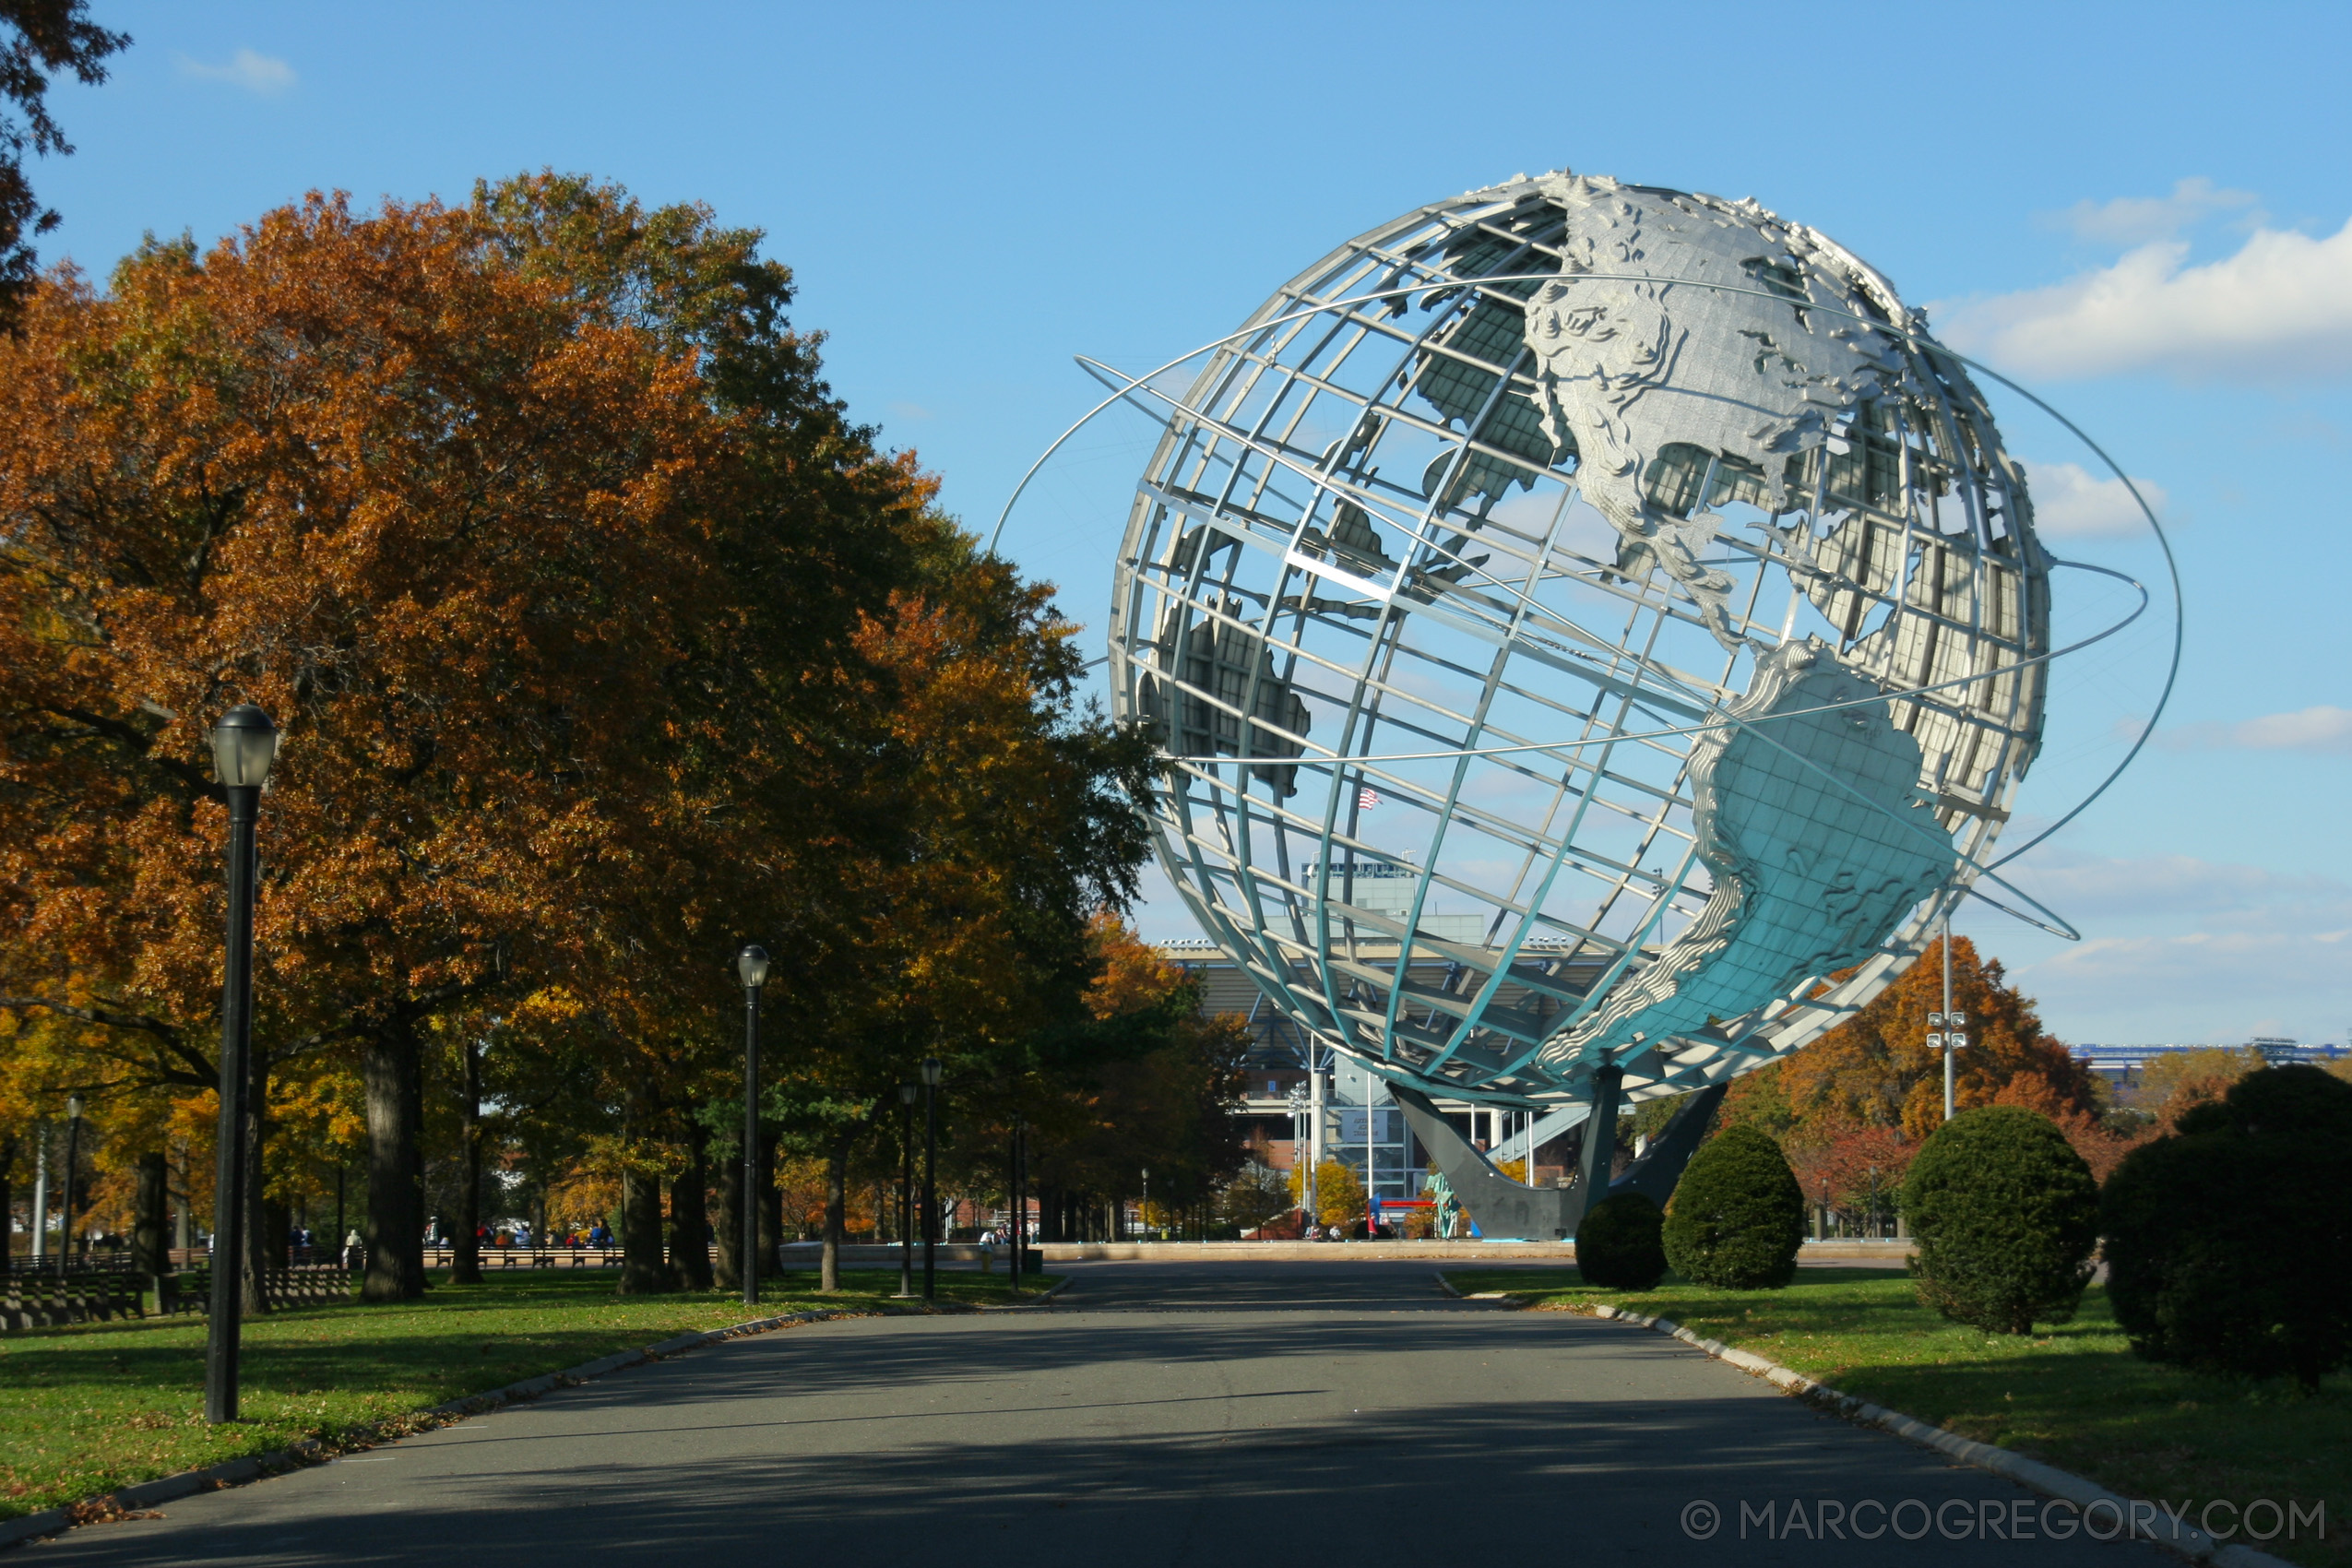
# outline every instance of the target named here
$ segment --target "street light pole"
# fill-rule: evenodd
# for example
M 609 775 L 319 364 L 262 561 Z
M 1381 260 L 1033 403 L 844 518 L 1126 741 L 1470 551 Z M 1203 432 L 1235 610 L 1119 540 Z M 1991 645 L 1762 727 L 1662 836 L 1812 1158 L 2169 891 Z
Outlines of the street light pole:
M 942 1076 L 942 1063 L 936 1057 L 926 1057 L 921 1064 L 921 1077 L 924 1088 L 926 1137 L 923 1197 L 923 1298 L 927 1302 L 935 1300 L 935 1248 L 938 1229 L 936 1209 L 935 1166 L 936 1146 L 936 1091 Z
M 744 1305 L 750 1309 L 757 1306 L 760 1271 L 757 1201 L 757 1173 L 759 1159 L 759 1031 L 762 992 L 770 968 L 769 955 L 757 944 L 745 944 L 737 956 L 738 974 L 745 993 L 744 1114 L 739 1271 Z
M 1308 1129 L 1309 1166 L 1302 1190 L 1310 1227 L 1320 1223 L 1319 1191 L 1319 1170 L 1323 1147 L 1324 1125 L 1324 1087 L 1322 1068 L 1317 1060 L 1319 1047 L 1311 1039 L 1309 1047 L 1310 1076 L 1310 1117 Z
M 78 1095 L 70 1095 L 67 1100 L 67 1137 L 61 1191 L 59 1270 L 61 1276 L 69 1269 L 72 1262 L 76 1179 L 78 1149 L 78 1134 L 84 1111 L 84 1102 Z
M 1930 1032 L 1926 1038 L 1929 1048 L 1942 1050 L 1943 1073 L 1943 1121 L 1951 1121 L 1955 1111 L 1955 1052 L 1966 1044 L 1966 1013 L 1952 1007 L 1951 937 L 1948 909 L 1942 923 L 1942 1010 L 1929 1014 Z
M 900 1191 L 900 1227 L 901 1277 L 897 1299 L 912 1299 L 912 1235 L 915 1207 L 913 1185 L 913 1154 L 911 1137 L 912 1107 L 921 1092 L 917 1085 L 909 1083 L 899 1085 L 898 1093 L 902 1110 L 901 1124 L 902 1178 Z
M 1013 1217 L 1011 1231 L 1011 1261 L 1014 1293 L 1017 1298 L 1022 1289 L 1027 1242 L 1026 1230 L 1028 1205 L 1026 1186 L 1026 1122 L 1016 1115 L 1014 1121 L 1008 1161 L 1008 1182 Z
M 257 806 L 277 747 L 279 732 L 262 708 L 244 703 L 222 716 L 211 733 L 216 775 L 226 794 L 230 826 L 226 874 L 228 900 L 222 999 L 214 1229 L 210 1257 L 212 1300 L 208 1336 L 206 1375 L 206 1420 L 217 1425 L 237 1420 L 244 1248 L 244 1191 L 251 1022 Z
M 1942 947 L 1942 1011 L 1947 1028 L 1943 1055 L 1943 1119 L 1948 1123 L 1954 1113 L 1955 1075 L 1954 1043 L 1948 1027 L 1951 1021 L 1951 944 L 1950 918 L 1947 910 L 1943 921 Z
M 36 1174 L 33 1196 L 33 1230 L 30 1251 L 36 1265 L 45 1262 L 47 1253 L 46 1237 L 49 1211 L 49 1127 L 45 1122 L 36 1126 Z

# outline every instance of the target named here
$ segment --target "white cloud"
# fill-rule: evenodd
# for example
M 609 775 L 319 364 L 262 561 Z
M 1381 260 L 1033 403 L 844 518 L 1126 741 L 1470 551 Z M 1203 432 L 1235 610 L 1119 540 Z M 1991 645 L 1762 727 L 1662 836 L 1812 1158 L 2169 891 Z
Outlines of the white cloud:
M 177 66 L 183 75 L 196 79 L 228 83 L 263 96 L 274 96 L 293 86 L 298 77 L 287 61 L 241 47 L 226 65 L 213 65 L 185 56 L 178 56 Z
M 2230 723 L 2208 722 L 2178 726 L 2160 731 L 2156 742 L 2169 750 L 2238 749 L 2298 752 L 2311 754 L 2352 754 L 2352 709 L 2322 705 L 2290 712 L 2273 714 Z
M 2162 197 L 2123 197 L 2098 204 L 2085 199 L 2056 218 L 2057 222 L 2085 240 L 2128 246 L 2171 238 L 2216 213 L 2254 208 L 2259 199 L 2253 193 L 2215 187 L 2208 178 L 2192 177 L 2178 182 L 2169 196 Z
M 2186 855 L 2135 857 L 2078 857 L 2043 850 L 2012 875 L 2018 885 L 2064 915 L 2089 918 L 2119 913 L 2138 916 L 2181 913 L 2204 916 L 2287 902 L 2333 909 L 2338 918 L 2352 920 L 2352 887 L 2325 877 L 2289 877 L 2257 866 L 2211 861 Z
M 2152 242 L 2131 251 L 2112 265 L 2047 288 L 1939 306 L 1940 335 L 1954 347 L 2021 374 L 2058 378 L 2155 371 L 2187 379 L 2271 383 L 2339 376 L 2352 370 L 2352 222 L 2331 236 L 2318 239 L 2292 231 L 2256 229 L 2234 255 L 2204 265 L 2187 266 L 2189 246 L 2177 239 Z
M 2063 1017 L 2062 1037 L 2122 1041 L 2191 1040 L 2241 1041 L 2255 1034 L 2279 1034 L 2310 1041 L 2343 1041 L 2352 1002 L 2346 958 L 2352 956 L 2352 926 L 2312 931 L 2288 922 L 2249 921 L 2240 929 L 2204 930 L 2157 935 L 2094 938 L 2020 972 L 2042 1002 L 2044 1016 Z
M 2036 532 L 2052 538 L 2105 538 L 2136 536 L 2146 532 L 2146 518 L 2120 478 L 2096 478 L 2079 464 L 2024 462 L 2033 504 Z M 2152 481 L 2135 477 L 2132 482 L 2161 520 L 2168 521 L 2166 491 Z
M 2249 864 L 2210 861 L 2189 856 L 2100 857 L 2073 854 L 2053 847 L 2037 850 L 2013 873 L 2017 885 L 2074 921 L 2086 936 L 2081 944 L 2045 944 L 1994 924 L 1976 933 L 1994 953 L 2024 947 L 2033 956 L 2014 972 L 2061 1037 L 2072 1040 L 2140 1041 L 2191 1040 L 2242 1041 L 2255 1033 L 2341 1041 L 2352 1001 L 2352 885 L 2334 876 L 2289 874 Z

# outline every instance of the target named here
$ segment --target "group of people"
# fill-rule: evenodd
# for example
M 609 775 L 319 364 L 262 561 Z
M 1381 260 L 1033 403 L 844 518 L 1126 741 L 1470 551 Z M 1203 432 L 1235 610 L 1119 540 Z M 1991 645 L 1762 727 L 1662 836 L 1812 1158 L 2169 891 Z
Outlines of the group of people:
M 537 1237 L 529 1222 L 518 1220 L 509 1226 L 498 1227 L 485 1222 L 477 1226 L 475 1237 L 477 1247 L 484 1251 L 499 1248 L 530 1249 L 536 1246 L 575 1249 L 584 1248 L 608 1248 L 617 1244 L 613 1231 L 600 1219 L 583 1231 L 576 1228 L 565 1229 L 545 1238 Z M 428 1229 L 424 1243 L 429 1247 L 446 1247 L 452 1245 L 437 1219 Z

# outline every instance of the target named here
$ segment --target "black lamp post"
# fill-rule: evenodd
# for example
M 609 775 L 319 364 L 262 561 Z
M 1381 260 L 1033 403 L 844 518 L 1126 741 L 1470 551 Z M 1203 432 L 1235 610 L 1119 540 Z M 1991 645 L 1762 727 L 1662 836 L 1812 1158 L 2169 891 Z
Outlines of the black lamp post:
M 84 1111 L 84 1102 L 78 1095 L 69 1095 L 67 1101 L 67 1137 L 61 1194 L 59 1272 L 62 1276 L 71 1265 L 74 1229 L 75 1182 L 77 1165 L 78 1134 Z
M 938 1229 L 936 1208 L 935 1170 L 936 1139 L 936 1090 L 941 1080 L 942 1063 L 936 1057 L 926 1057 L 921 1064 L 921 1076 L 924 1090 L 926 1123 L 926 1149 L 923 1198 L 924 1258 L 923 1263 L 923 1298 L 927 1302 L 935 1299 L 935 1248 Z
M 225 792 L 231 819 L 226 873 L 228 899 L 221 1024 L 214 1232 L 210 1254 L 212 1297 L 206 1367 L 206 1420 L 215 1424 L 237 1420 L 242 1301 L 241 1265 L 244 1255 L 244 1178 L 252 997 L 252 949 L 256 873 L 255 831 L 258 801 L 277 750 L 279 731 L 265 712 L 252 704 L 242 704 L 222 716 L 211 733 L 216 775 Z
M 914 1203 L 912 1178 L 911 1111 L 921 1092 L 916 1084 L 901 1084 L 897 1089 L 902 1110 L 901 1124 L 902 1177 L 900 1194 L 901 1281 L 896 1296 L 899 1299 L 911 1299 L 914 1295 L 911 1279 Z
M 744 1095 L 745 1100 L 741 1217 L 742 1228 L 739 1268 L 745 1307 L 756 1307 L 758 1300 L 759 1259 L 757 1200 L 757 1175 L 759 1161 L 759 1035 L 761 993 L 771 965 L 768 954 L 756 944 L 745 944 L 738 953 L 737 967 L 745 995 Z
M 1008 1206 L 1012 1213 L 1010 1241 L 1011 1281 L 1013 1295 L 1020 1295 L 1023 1277 L 1027 1205 L 1023 1181 L 1023 1143 L 1025 1135 L 1025 1122 L 1016 1115 L 1008 1141 L 1007 1178 Z

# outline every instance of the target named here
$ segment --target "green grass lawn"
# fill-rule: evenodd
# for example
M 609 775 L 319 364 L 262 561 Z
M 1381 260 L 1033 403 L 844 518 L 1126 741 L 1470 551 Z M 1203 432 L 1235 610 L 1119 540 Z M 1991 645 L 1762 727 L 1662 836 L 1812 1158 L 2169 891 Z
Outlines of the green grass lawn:
M 331 1442 L 357 1425 L 395 1422 L 430 1407 L 694 1331 L 805 1308 L 892 1311 L 897 1270 L 843 1270 L 843 1292 L 820 1295 L 813 1271 L 792 1271 L 766 1285 L 757 1315 L 731 1293 L 615 1297 L 612 1272 L 491 1271 L 482 1286 L 452 1287 L 442 1275 L 421 1302 L 291 1309 L 246 1322 L 243 1336 L 241 1421 L 213 1428 L 202 1421 L 204 1319 L 144 1320 L 38 1330 L 0 1337 L 0 1517 L 81 1501 L 121 1486 L 231 1458 L 275 1451 L 307 1437 Z M 937 1277 L 942 1303 L 1002 1303 L 1011 1300 L 1005 1275 L 953 1271 Z
M 1574 1269 L 1447 1270 L 1455 1289 L 1524 1294 L 1537 1309 L 1605 1304 L 1669 1319 L 1700 1335 L 1762 1355 L 1847 1393 L 1982 1442 L 1997 1443 L 2095 1479 L 2123 1496 L 2152 1499 L 2325 1501 L 2326 1538 L 2250 1544 L 2314 1568 L 2347 1568 L 2352 1554 L 2352 1377 L 2331 1377 L 2312 1397 L 2278 1384 L 2251 1385 L 2199 1377 L 2137 1360 L 2114 1322 L 2103 1289 L 2091 1289 L 2075 1321 L 2025 1338 L 1990 1335 L 1946 1321 L 1918 1302 L 1908 1277 L 1896 1270 L 1805 1268 L 1786 1290 L 1737 1292 L 1668 1281 L 1647 1293 L 1586 1288 Z

